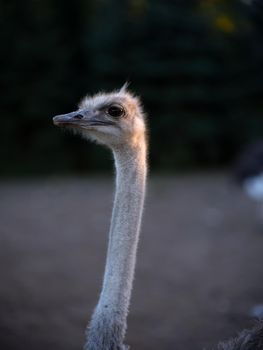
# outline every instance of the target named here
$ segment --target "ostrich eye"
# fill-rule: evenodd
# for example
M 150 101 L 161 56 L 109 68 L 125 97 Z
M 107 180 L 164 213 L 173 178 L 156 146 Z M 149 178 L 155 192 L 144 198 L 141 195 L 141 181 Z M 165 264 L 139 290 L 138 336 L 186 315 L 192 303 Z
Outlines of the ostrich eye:
M 112 117 L 117 118 L 122 116 L 123 114 L 124 116 L 124 108 L 122 106 L 118 105 L 113 105 L 108 108 L 107 113 Z

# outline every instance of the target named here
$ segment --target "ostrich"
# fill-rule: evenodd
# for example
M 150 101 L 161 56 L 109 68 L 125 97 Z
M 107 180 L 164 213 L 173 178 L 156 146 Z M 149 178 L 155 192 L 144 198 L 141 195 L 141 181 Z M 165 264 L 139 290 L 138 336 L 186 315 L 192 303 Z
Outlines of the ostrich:
M 110 230 L 107 257 L 102 290 L 87 333 L 87 341 L 85 345 L 85 350 L 123 350 L 128 348 L 123 343 L 126 327 L 126 321 L 130 299 L 136 259 L 136 254 L 144 200 L 147 168 L 146 160 L 147 154 L 146 129 L 143 112 L 138 99 L 126 91 L 126 84 L 121 90 L 110 94 L 99 94 L 91 98 L 86 98 L 81 102 L 77 111 L 69 114 L 54 117 L 54 123 L 59 126 L 74 128 L 79 131 L 85 137 L 109 147 L 113 152 L 116 170 L 116 190 Z
M 54 124 L 60 127 L 73 128 L 86 138 L 104 145 L 111 149 L 114 157 L 116 172 L 116 190 L 111 222 L 107 255 L 103 284 L 99 300 L 92 316 L 87 332 L 87 338 L 84 348 L 88 350 L 128 350 L 127 346 L 123 344 L 127 326 L 127 318 L 133 281 L 136 258 L 136 253 L 144 201 L 147 170 L 147 133 L 144 114 L 139 99 L 127 91 L 127 85 L 119 90 L 108 94 L 98 94 L 93 97 L 87 97 L 82 100 L 77 111 L 53 117 Z M 243 331 L 239 337 L 227 343 L 218 344 L 218 350 L 234 350 L 263 349 L 262 337 L 263 333 L 263 325 L 259 324 L 252 331 Z

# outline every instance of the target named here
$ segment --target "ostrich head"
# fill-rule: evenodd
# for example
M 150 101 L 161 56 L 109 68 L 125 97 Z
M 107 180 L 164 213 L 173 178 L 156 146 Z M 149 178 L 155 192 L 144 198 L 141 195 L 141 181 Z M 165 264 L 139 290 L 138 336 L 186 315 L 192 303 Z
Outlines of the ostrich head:
M 100 143 L 112 148 L 118 147 L 124 144 L 136 145 L 144 134 L 145 130 L 144 118 L 139 99 L 128 92 L 125 85 L 120 90 L 110 93 L 99 93 L 92 97 L 88 96 L 83 99 L 80 103 L 77 110 L 67 114 L 55 116 L 53 119 L 54 124 L 58 126 L 73 129 L 79 133 L 84 137 Z

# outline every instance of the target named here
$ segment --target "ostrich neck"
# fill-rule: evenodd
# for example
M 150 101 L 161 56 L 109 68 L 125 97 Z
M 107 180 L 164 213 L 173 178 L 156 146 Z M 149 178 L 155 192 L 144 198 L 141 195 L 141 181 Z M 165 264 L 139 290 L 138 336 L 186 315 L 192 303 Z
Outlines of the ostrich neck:
M 118 150 L 114 151 L 116 171 L 116 190 L 111 224 L 106 266 L 103 287 L 100 301 L 106 302 L 115 310 L 120 312 L 123 318 L 126 318 L 130 297 L 136 259 L 136 255 L 145 191 L 146 170 L 145 149 L 134 149 Z
M 130 299 L 135 268 L 136 256 L 145 192 L 145 185 L 147 169 L 146 162 L 146 146 L 144 141 L 136 147 L 117 148 L 113 150 L 116 170 L 116 189 L 109 238 L 107 257 L 102 290 L 99 301 L 93 315 L 88 334 L 88 345 L 85 349 L 104 349 L 124 349 L 126 348 L 122 345 L 126 329 L 126 321 Z

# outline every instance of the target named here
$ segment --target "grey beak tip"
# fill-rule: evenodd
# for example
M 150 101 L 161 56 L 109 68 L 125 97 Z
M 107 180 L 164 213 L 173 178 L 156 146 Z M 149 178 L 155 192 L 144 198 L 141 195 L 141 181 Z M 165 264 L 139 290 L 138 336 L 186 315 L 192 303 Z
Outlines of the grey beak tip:
M 54 116 L 52 119 L 54 124 L 56 125 L 58 121 L 58 116 Z

